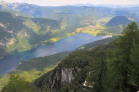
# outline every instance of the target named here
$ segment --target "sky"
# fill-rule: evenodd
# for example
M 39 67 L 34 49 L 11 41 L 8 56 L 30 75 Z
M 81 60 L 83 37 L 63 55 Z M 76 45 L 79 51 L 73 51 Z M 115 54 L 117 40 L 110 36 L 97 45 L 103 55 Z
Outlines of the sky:
M 0 0 L 1 1 L 5 1 L 11 3 L 15 2 L 24 3 L 34 4 L 42 6 L 54 6 L 67 5 L 82 4 L 88 4 L 86 3 L 93 4 L 97 4 L 95 5 L 100 4 L 105 4 L 120 5 L 134 5 L 139 4 L 139 0 Z

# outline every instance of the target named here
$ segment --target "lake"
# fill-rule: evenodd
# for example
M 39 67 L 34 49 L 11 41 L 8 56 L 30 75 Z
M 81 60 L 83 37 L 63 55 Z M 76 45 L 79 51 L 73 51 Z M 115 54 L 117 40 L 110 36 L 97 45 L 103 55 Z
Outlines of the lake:
M 37 46 L 37 47 L 27 51 L 21 52 L 14 54 L 9 55 L 4 57 L 5 58 L 0 59 L 0 76 L 1 76 L 16 68 L 20 63 L 21 60 L 25 60 L 26 61 L 34 57 L 42 57 L 47 56 L 58 53 L 66 51 L 72 51 L 76 48 L 80 47 L 81 45 L 85 44 L 99 40 L 109 37 L 111 36 L 94 36 L 90 34 L 84 33 L 78 33 L 80 34 L 76 34 L 76 35 L 61 39 L 54 43 L 50 43 L 45 45 L 39 46 Z

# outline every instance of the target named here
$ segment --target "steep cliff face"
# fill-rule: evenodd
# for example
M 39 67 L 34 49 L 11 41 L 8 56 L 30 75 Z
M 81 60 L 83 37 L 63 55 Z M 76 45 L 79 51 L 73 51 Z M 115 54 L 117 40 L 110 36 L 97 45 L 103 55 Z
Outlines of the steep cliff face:
M 56 91 L 61 89 L 64 86 L 72 83 L 76 80 L 77 81 L 81 84 L 83 84 L 83 81 L 84 83 L 86 76 L 87 78 L 87 71 L 88 73 L 87 67 L 88 67 L 90 62 L 93 61 L 91 57 L 92 57 L 92 53 L 90 51 L 80 50 L 75 52 L 74 52 L 67 57 L 62 60 L 56 67 L 55 69 L 48 73 L 43 75 L 43 76 L 36 80 L 35 79 L 34 85 L 38 86 L 41 89 L 43 89 L 45 84 L 47 87 L 47 91 L 53 90 L 53 91 L 57 90 Z
M 63 68 L 60 64 L 56 69 L 54 69 L 52 73 L 50 75 L 48 83 L 48 90 L 51 89 L 56 90 L 54 89 L 58 89 L 63 86 L 67 84 L 71 83 L 72 80 L 76 77 L 80 70 L 80 68 L 76 67 L 67 68 Z
M 61 80 L 61 84 L 64 85 L 71 82 L 77 75 L 80 70 L 80 68 L 76 67 L 74 68 L 68 68 L 62 69 L 62 74 L 61 72 L 62 77 Z
M 67 84 L 71 82 L 77 75 L 80 70 L 81 69 L 77 67 L 75 68 L 63 68 L 61 64 L 56 67 L 58 68 L 55 68 L 51 74 L 50 74 L 47 86 L 47 90 L 54 90 L 58 89 Z

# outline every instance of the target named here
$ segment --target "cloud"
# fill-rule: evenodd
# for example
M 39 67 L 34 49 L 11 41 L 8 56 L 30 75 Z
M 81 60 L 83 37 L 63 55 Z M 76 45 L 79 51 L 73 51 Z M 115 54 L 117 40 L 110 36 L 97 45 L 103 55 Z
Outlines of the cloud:
M 23 2 L 31 4 L 35 4 L 45 6 L 54 6 L 65 5 L 80 4 L 88 4 L 86 3 L 95 4 L 107 4 L 122 5 L 134 5 L 132 4 L 136 5 L 134 4 L 139 4 L 139 0 L 2 0 L 5 1 L 12 3 L 15 2 L 23 3 Z

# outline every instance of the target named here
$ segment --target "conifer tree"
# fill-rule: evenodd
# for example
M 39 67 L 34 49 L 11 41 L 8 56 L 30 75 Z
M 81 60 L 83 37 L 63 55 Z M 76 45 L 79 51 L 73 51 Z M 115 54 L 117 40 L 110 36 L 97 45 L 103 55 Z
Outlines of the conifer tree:
M 91 90 L 94 92 L 105 92 L 105 84 L 104 86 L 105 82 L 107 68 L 106 63 L 106 54 L 105 50 L 101 49 L 99 51 L 95 53 L 96 57 L 95 65 L 94 70 L 95 68 L 95 72 L 91 73 L 93 72 L 90 72 L 90 75 L 88 79 L 90 79 L 88 81 L 93 84 L 91 85 L 93 86 Z
M 37 92 L 36 88 L 34 87 L 32 86 L 34 85 L 32 85 L 23 77 L 19 74 L 10 74 L 9 81 L 7 85 L 6 84 L 2 91 L 3 92 Z
M 131 81 L 130 81 L 133 76 L 132 76 L 134 69 L 133 63 L 135 63 L 132 60 L 132 53 L 134 49 L 135 51 L 135 46 L 133 45 L 137 44 L 135 42 L 136 37 L 138 37 L 137 34 L 138 28 L 137 23 L 133 22 L 132 22 L 125 27 L 123 31 L 121 35 L 120 35 L 115 43 L 116 51 L 115 57 L 113 57 L 112 62 L 112 70 L 114 75 L 113 78 L 113 84 L 114 82 L 113 86 L 114 90 L 118 92 L 119 90 L 123 92 L 128 92 L 129 90 L 129 86 Z

